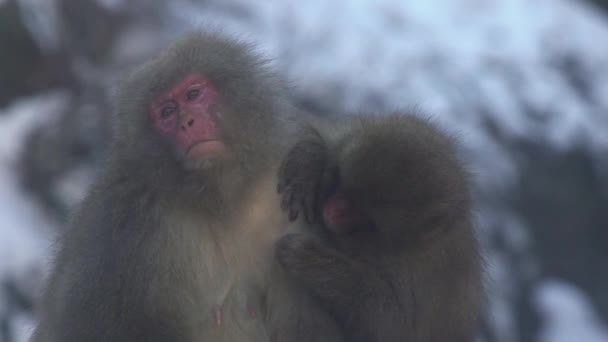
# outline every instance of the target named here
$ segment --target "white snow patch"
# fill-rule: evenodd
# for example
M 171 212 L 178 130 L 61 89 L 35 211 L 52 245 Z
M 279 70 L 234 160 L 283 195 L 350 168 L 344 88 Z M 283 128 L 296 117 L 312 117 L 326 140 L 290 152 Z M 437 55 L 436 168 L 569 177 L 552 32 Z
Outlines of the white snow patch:
M 56 0 L 18 0 L 21 15 L 26 26 L 39 46 L 43 49 L 49 51 L 55 51 L 60 47 L 61 41 L 61 27 L 57 4 Z
M 11 279 L 18 282 L 40 281 L 40 277 L 31 277 L 28 272 L 36 272 L 43 273 L 46 267 L 45 263 L 49 249 L 49 233 L 55 230 L 55 224 L 34 204 L 34 200 L 20 188 L 16 170 L 17 158 L 24 145 L 24 141 L 28 133 L 41 125 L 47 124 L 56 117 L 57 112 L 66 104 L 66 97 L 59 93 L 55 93 L 36 97 L 18 102 L 0 114 L 0 136 L 3 140 L 0 146 L 0 279 Z M 31 318 L 20 315 L 16 319 L 10 322 L 18 328 L 19 336 L 25 336 L 26 326 L 31 325 Z M 23 289 L 34 289 L 40 284 L 20 283 L 16 285 Z M 25 341 L 24 338 L 17 341 Z
M 539 342 L 570 342 L 574 341 L 595 342 L 604 342 L 608 341 L 608 326 L 601 322 L 590 301 L 581 290 L 570 284 L 556 280 L 547 280 L 539 285 L 535 291 L 534 302 L 544 319 L 543 327 L 538 339 Z
M 40 208 L 35 205 L 33 199 L 20 188 L 16 170 L 17 158 L 24 145 L 24 140 L 29 132 L 55 118 L 58 110 L 65 105 L 66 97 L 61 94 L 51 94 L 19 102 L 0 115 L 0 136 L 3 140 L 0 146 L 0 279 L 10 274 L 14 277 L 20 273 L 40 263 L 46 256 L 48 244 L 41 233 L 54 231 L 54 226 Z
M 53 186 L 53 191 L 61 201 L 61 203 L 65 203 L 68 208 L 73 208 L 83 201 L 96 173 L 93 167 L 88 165 L 84 166 L 76 167 L 60 177 Z
M 21 313 L 16 315 L 11 322 L 11 330 L 14 334 L 14 342 L 27 342 L 32 334 L 35 326 L 35 322 L 30 315 L 25 314 Z

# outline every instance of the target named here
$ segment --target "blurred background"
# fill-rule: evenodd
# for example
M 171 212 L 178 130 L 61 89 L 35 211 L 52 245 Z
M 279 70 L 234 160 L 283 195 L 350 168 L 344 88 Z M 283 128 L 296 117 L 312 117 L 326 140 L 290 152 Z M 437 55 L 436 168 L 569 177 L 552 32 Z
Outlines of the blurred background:
M 106 147 L 112 93 L 120 78 L 184 31 L 199 27 L 218 28 L 257 43 L 261 52 L 273 58 L 273 66 L 292 81 L 291 97 L 298 105 L 323 114 L 358 109 L 377 111 L 414 107 L 433 115 L 442 125 L 460 134 L 466 158 L 475 174 L 476 217 L 487 260 L 488 302 L 480 341 L 608 342 L 608 1 L 560 0 L 354 0 L 350 1 L 212 0 L 0 0 L 0 342 L 25 342 L 35 321 L 35 301 L 48 268 L 54 236 L 65 227 L 67 213 L 81 199 L 95 175 Z

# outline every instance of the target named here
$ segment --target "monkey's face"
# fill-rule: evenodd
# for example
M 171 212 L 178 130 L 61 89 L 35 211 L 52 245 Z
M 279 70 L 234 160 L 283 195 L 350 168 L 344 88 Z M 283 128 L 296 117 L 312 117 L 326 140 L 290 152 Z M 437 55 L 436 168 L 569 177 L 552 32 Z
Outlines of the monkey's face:
M 195 192 L 196 196 L 204 189 L 210 194 L 214 189 L 239 188 L 268 170 L 281 154 L 281 143 L 283 128 L 282 93 L 280 85 L 271 72 L 266 69 L 263 62 L 243 44 L 203 33 L 194 33 L 179 41 L 131 74 L 119 88 L 117 110 L 113 119 L 113 150 L 116 163 L 129 165 L 133 173 L 138 171 L 141 181 L 177 194 Z
M 374 226 L 373 221 L 360 210 L 356 206 L 342 191 L 336 191 L 325 200 L 322 209 L 322 215 L 323 221 L 328 229 L 333 232 L 339 234 L 346 234 L 372 230 Z
M 360 203 L 354 203 L 352 194 L 348 194 L 343 187 L 339 169 L 335 167 L 326 167 L 319 186 L 321 190 L 320 197 L 320 215 L 323 223 L 328 230 L 339 235 L 348 235 L 372 231 L 375 227 L 375 223 L 370 215 L 361 209 Z
M 228 151 L 220 131 L 220 115 L 218 103 L 218 91 L 212 82 L 204 76 L 197 74 L 193 74 L 185 77 L 170 89 L 157 97 L 150 106 L 149 115 L 155 130 L 169 145 L 177 157 L 187 169 L 208 168 L 214 162 L 226 157 Z

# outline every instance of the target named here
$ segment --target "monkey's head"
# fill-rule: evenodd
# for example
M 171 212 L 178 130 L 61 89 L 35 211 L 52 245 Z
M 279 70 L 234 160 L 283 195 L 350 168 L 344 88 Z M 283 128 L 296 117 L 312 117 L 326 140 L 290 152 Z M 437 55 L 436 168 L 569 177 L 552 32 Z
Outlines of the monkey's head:
M 467 174 L 457 154 L 457 146 L 452 137 L 438 129 L 425 118 L 401 113 L 394 113 L 383 117 L 359 116 L 360 125 L 356 123 L 351 133 L 337 147 L 339 178 L 338 185 L 325 202 L 323 209 L 323 217 L 326 224 L 335 231 L 341 232 L 364 231 L 368 228 L 383 230 L 384 236 L 396 246 L 400 246 L 399 237 L 406 236 L 413 242 L 416 235 L 425 236 L 454 226 L 454 222 L 464 222 L 468 220 L 471 205 Z M 405 228 L 411 233 L 406 235 L 401 233 Z
M 265 62 L 252 53 L 248 45 L 213 34 L 191 33 L 127 78 L 118 94 L 118 110 L 114 120 L 114 155 L 118 155 L 122 163 L 137 164 L 141 174 L 150 175 L 155 183 L 162 183 L 166 178 L 171 186 L 183 184 L 193 188 L 208 187 L 221 182 L 221 178 L 229 177 L 232 184 L 253 179 L 275 160 L 281 144 L 282 106 L 281 90 L 274 75 L 267 70 Z

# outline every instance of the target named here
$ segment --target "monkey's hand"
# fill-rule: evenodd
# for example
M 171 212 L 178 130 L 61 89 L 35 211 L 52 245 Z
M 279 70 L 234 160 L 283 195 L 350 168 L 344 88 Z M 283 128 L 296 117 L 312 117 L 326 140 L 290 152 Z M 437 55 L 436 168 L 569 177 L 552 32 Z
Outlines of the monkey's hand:
M 313 238 L 305 235 L 292 233 L 284 236 L 276 242 L 276 257 L 280 265 L 291 277 L 296 279 L 317 296 L 339 311 L 347 311 L 352 305 L 352 298 L 367 298 L 374 293 L 381 293 L 386 294 L 391 293 L 390 286 L 373 268 L 366 264 L 350 258 L 336 250 L 325 245 Z
M 276 245 L 276 256 L 279 263 L 288 275 L 294 279 L 319 300 L 321 304 L 348 328 L 347 336 L 349 341 L 364 341 L 368 342 L 393 341 L 406 341 L 403 328 L 407 316 L 390 282 L 383 277 L 381 272 L 367 264 L 354 260 L 310 237 L 302 234 L 288 234 L 279 239 Z
M 349 299 L 363 294 L 355 293 L 360 290 L 361 276 L 367 272 L 363 264 L 358 263 L 335 250 L 308 236 L 301 234 L 287 234 L 278 240 L 276 244 L 276 256 L 279 263 L 286 272 L 313 293 L 332 307 L 348 307 L 351 303 L 345 302 L 341 299 Z
M 299 212 L 303 212 L 306 222 L 310 224 L 319 222 L 319 203 L 325 170 L 328 163 L 328 153 L 326 144 L 316 132 L 312 132 L 310 136 L 296 143 L 289 151 L 279 170 L 277 191 L 282 195 L 281 204 L 282 209 L 289 212 L 289 219 L 293 222 L 298 216 Z

